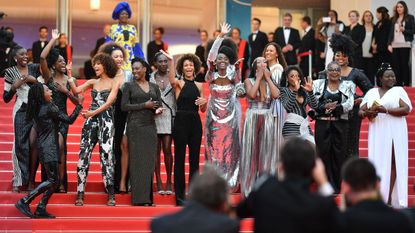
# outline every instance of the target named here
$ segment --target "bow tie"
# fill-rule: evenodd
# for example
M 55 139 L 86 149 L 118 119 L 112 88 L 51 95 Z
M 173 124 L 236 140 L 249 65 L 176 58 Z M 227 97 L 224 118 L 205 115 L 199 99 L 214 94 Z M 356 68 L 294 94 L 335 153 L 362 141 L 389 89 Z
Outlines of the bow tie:
M 292 28 L 288 27 L 284 27 L 284 30 L 290 30 Z

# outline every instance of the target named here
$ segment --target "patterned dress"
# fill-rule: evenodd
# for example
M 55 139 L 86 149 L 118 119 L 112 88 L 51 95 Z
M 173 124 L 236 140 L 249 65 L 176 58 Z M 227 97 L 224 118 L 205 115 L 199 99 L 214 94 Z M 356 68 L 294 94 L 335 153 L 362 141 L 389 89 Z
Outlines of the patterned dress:
M 131 60 L 135 57 L 145 58 L 143 52 L 139 43 L 137 30 L 135 26 L 130 24 L 125 25 L 119 24 L 113 24 L 110 29 L 110 33 L 108 39 L 107 37 L 107 42 L 114 41 L 125 49 L 127 58 L 127 61 L 122 67 L 123 70 L 131 70 Z
M 27 107 L 28 93 L 30 88 L 30 84 L 26 83 L 22 85 L 14 92 L 11 91 L 11 86 L 19 79 L 21 75 L 17 67 L 13 66 L 5 70 L 5 78 L 3 99 L 7 103 L 12 100 L 15 93 L 17 97 L 14 104 L 13 113 L 14 135 L 14 140 L 12 152 L 13 168 L 13 186 L 19 186 L 28 184 L 29 180 L 29 162 L 30 154 L 29 137 L 31 129 L 33 125 L 32 121 L 29 122 L 25 120 Z M 34 77 L 40 76 L 39 64 L 28 64 L 28 74 Z
M 205 156 L 208 162 L 210 163 L 220 171 L 233 191 L 237 188 L 239 176 L 240 137 L 241 107 L 236 95 L 236 90 L 235 86 L 240 83 L 238 72 L 235 72 L 235 66 L 228 66 L 226 78 L 230 80 L 230 84 L 224 85 L 218 85 L 213 82 L 219 78 L 218 72 L 208 72 L 205 80 L 209 83 L 210 95 L 206 114 L 205 129 Z M 215 41 L 209 54 L 208 60 L 215 60 L 221 43 L 224 38 L 218 38 Z
M 176 103 L 175 92 L 169 82 L 168 81 L 167 85 L 164 90 L 159 89 L 161 93 L 161 99 L 164 110 L 165 109 L 162 114 L 156 116 L 155 121 L 156 119 L 157 133 L 158 134 L 172 134 L 172 127 L 174 120 L 174 119 L 176 112 Z M 151 74 L 150 78 L 150 82 L 157 84 L 155 77 L 156 73 L 157 72 L 155 72 Z

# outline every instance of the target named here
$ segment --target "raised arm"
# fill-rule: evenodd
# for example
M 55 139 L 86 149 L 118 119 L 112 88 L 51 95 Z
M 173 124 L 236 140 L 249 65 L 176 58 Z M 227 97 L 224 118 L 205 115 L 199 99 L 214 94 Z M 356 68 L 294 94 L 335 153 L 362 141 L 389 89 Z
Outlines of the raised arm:
M 111 91 L 105 103 L 95 110 L 93 111 L 86 111 L 88 112 L 81 114 L 86 118 L 92 117 L 103 112 L 113 105 L 117 97 L 118 92 L 121 84 L 118 80 L 114 80 L 114 82 L 112 85 Z
M 265 80 L 267 83 L 270 90 L 271 96 L 274 100 L 275 99 L 279 98 L 280 94 L 280 92 L 277 86 L 272 78 L 272 75 L 269 69 L 267 68 L 264 69 L 264 74 Z
M 52 38 L 42 51 L 40 55 L 40 64 L 42 75 L 43 78 L 45 83 L 49 83 L 48 82 L 51 77 L 51 73 L 48 66 L 47 61 L 47 57 L 50 51 L 53 47 L 55 43 L 59 36 L 59 33 L 57 29 L 53 29 L 52 32 Z
M 175 77 L 175 73 L 174 60 L 172 56 L 170 54 L 163 50 L 158 50 L 162 53 L 168 58 L 169 66 L 169 81 L 172 87 L 174 88 L 178 87 L 179 83 L 179 82 Z
M 251 99 L 256 99 L 259 88 L 261 81 L 263 78 L 263 71 L 261 70 L 257 70 L 255 82 L 252 86 L 250 79 L 245 79 L 244 83 L 246 91 L 247 96 Z
M 70 82 L 71 89 L 74 94 L 77 94 L 82 93 L 91 88 L 92 88 L 92 86 L 96 81 L 96 79 L 91 79 L 82 84 L 83 85 L 77 86 L 75 85 L 75 81 L 73 77 L 67 80 Z
M 231 28 L 229 24 L 225 23 L 221 24 L 221 32 L 214 42 L 211 49 L 210 50 L 207 58 L 207 62 L 208 70 L 205 76 L 206 83 L 207 82 L 209 82 L 213 80 L 214 65 L 214 61 L 215 61 L 218 54 L 219 49 L 226 34 L 229 33 Z

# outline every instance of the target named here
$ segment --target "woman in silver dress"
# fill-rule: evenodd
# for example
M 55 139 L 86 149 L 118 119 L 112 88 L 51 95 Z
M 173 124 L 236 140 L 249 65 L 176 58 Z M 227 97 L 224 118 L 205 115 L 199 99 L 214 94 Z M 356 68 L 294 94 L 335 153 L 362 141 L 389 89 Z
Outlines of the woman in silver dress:
M 155 117 L 158 138 L 157 147 L 157 153 L 155 169 L 155 173 L 157 186 L 156 187 L 159 194 L 172 195 L 172 171 L 173 161 L 171 148 L 172 142 L 172 130 L 173 122 L 176 110 L 176 105 L 175 92 L 169 81 L 168 63 L 168 59 L 162 52 L 157 52 L 154 57 L 154 64 L 157 70 L 150 75 L 150 82 L 157 84 L 161 93 L 162 108 L 164 109 L 163 113 Z M 164 160 L 167 175 L 166 186 L 165 191 L 162 186 L 162 182 L 160 173 L 161 161 L 160 155 L 161 149 L 163 150 Z
M 241 110 L 239 102 L 236 96 L 235 86 L 240 83 L 239 64 L 240 60 L 236 61 L 236 52 L 229 47 L 221 45 L 224 35 L 230 31 L 230 25 L 225 23 L 221 27 L 221 33 L 216 39 L 208 55 L 208 71 L 205 78 L 207 83 L 209 83 L 210 94 L 205 124 L 205 155 L 207 162 L 212 164 L 223 174 L 229 185 L 233 189 L 237 188 L 238 180 L 240 145 L 240 130 Z
M 272 111 L 272 100 L 278 98 L 280 93 L 267 66 L 265 57 L 258 57 L 252 64 L 250 77 L 244 81 L 248 103 L 248 108 L 246 112 L 242 137 L 241 150 L 241 192 L 243 196 L 248 196 L 254 183 L 259 176 L 265 173 L 275 172 L 275 166 L 278 160 L 276 156 L 275 127 L 275 123 Z

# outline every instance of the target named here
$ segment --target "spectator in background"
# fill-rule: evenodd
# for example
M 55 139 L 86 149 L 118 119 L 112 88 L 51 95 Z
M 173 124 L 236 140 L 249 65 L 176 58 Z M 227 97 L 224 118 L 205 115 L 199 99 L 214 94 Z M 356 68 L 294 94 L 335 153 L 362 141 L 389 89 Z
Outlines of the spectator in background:
M 48 28 L 45 26 L 41 26 L 39 29 L 39 40 L 34 42 L 32 46 L 33 62 L 36 63 L 40 63 L 40 55 L 45 46 L 48 44 L 47 37 L 48 39 Z
M 89 79 L 96 78 L 95 70 L 94 69 L 92 65 L 92 58 L 96 55 L 97 49 L 96 51 L 95 49 L 90 52 L 90 59 L 84 62 L 84 75 L 85 79 Z
M 260 31 L 261 21 L 261 20 L 257 18 L 253 18 L 251 23 L 251 27 L 252 33 L 249 35 L 248 40 L 250 48 L 250 62 L 248 63 L 252 63 L 256 58 L 261 56 L 263 51 L 268 43 L 268 39 L 266 34 L 264 32 Z
M 238 50 L 238 59 L 245 58 L 242 62 L 242 66 L 240 66 L 241 72 L 241 81 L 243 81 L 246 77 L 248 68 L 248 64 L 250 56 L 249 55 L 249 46 L 246 40 L 241 39 L 241 32 L 239 28 L 236 27 L 232 29 L 231 36 L 232 39 L 237 46 Z
M 14 33 L 14 29 L 11 27 L 7 26 L 6 28 L 5 26 L 5 30 L 8 32 Z
M 311 232 L 316 233 L 335 232 L 336 220 L 338 210 L 334 202 L 329 196 L 334 192 L 328 181 L 325 172 L 324 166 L 321 160 L 316 158 L 315 148 L 311 143 L 298 137 L 295 137 L 288 140 L 282 148 L 280 154 L 279 173 L 279 177 L 271 176 L 266 176 L 260 177 L 249 196 L 238 205 L 237 210 L 237 215 L 242 218 L 253 217 L 255 222 L 254 229 L 255 233 L 276 232 L 304 233 Z M 317 183 L 319 194 L 309 192 L 312 179 Z
M 159 27 L 153 30 L 153 38 L 154 40 L 150 42 L 149 43 L 147 46 L 147 60 L 154 71 L 155 69 L 154 62 L 154 55 L 161 50 L 168 52 L 168 45 L 162 40 L 163 38 L 164 32 L 165 32 L 163 27 Z
M 273 42 L 274 32 L 269 32 L 267 35 L 268 42 Z
M 348 13 L 350 24 L 350 25 L 345 28 L 344 34 L 345 34 L 351 37 L 351 39 L 355 42 L 356 46 L 354 51 L 351 55 L 352 60 L 351 61 L 353 67 L 357 68 L 362 69 L 362 44 L 365 38 L 365 27 L 359 24 L 358 21 L 360 16 L 358 11 L 354 10 L 353 10 Z
M 59 54 L 64 58 L 67 64 L 71 65 L 72 61 L 72 55 L 73 49 L 71 45 L 67 43 L 67 37 L 65 33 L 61 33 L 59 36 L 58 41 L 58 45 L 54 47 L 59 50 Z
M 17 44 L 13 41 L 14 37 L 14 34 L 5 28 L 1 27 L 3 28 L 0 28 L 0 77 L 4 77 L 3 73 L 5 69 L 9 67 L 11 65 L 12 61 L 8 60 L 10 59 L 10 54 L 12 50 Z
M 403 1 L 399 1 L 394 8 L 394 15 L 392 19 L 392 25 L 390 29 L 389 37 L 388 42 L 388 49 L 392 54 L 392 65 L 393 69 L 396 73 L 397 80 L 396 85 L 403 86 L 409 86 L 411 82 L 410 79 L 410 63 L 409 65 L 410 57 L 411 45 L 414 38 L 415 28 L 414 16 L 409 14 L 407 4 Z
M 363 14 L 362 19 L 362 23 L 365 29 L 365 35 L 364 40 L 362 44 L 362 67 L 365 73 L 369 79 L 374 85 L 375 75 L 375 69 L 373 56 L 372 51 L 372 47 L 371 47 L 373 39 L 374 24 L 373 23 L 373 14 L 368 10 L 366 10 Z
M 323 18 L 319 19 L 317 23 L 317 28 L 316 33 L 321 33 L 323 39 L 325 43 L 325 57 L 324 55 L 325 62 L 323 66 L 324 67 L 333 60 L 334 53 L 333 52 L 329 45 L 329 41 L 333 34 L 337 33 L 341 33 L 344 31 L 345 27 L 344 23 L 342 21 L 338 20 L 338 13 L 334 10 L 330 10 L 328 13 L 328 17 L 330 18 L 330 22 L 323 22 Z M 321 36 L 318 34 L 316 34 L 316 38 L 318 38 Z
M 311 26 L 311 19 L 309 16 L 305 16 L 304 18 L 303 16 L 301 23 L 301 27 L 304 31 L 304 35 L 301 41 L 301 45 L 298 51 L 298 59 L 300 67 L 302 71 L 305 76 L 309 76 L 313 73 L 310 73 L 309 68 L 309 56 L 313 56 L 313 52 L 315 47 L 315 32 L 313 28 Z M 313 66 L 313 60 L 312 62 L 311 66 L 312 64 Z
M 315 32 L 316 34 L 315 40 L 314 63 L 314 68 L 316 72 L 315 74 L 318 74 L 318 72 L 324 70 L 325 68 L 325 59 L 326 55 L 325 51 L 326 47 L 325 38 L 321 32 Z M 317 78 L 314 75 L 313 74 L 313 79 Z
M 378 21 L 375 26 L 373 34 L 374 38 L 372 44 L 372 53 L 374 54 L 375 64 L 375 69 L 379 68 L 383 62 L 391 63 L 391 54 L 388 49 L 388 39 L 391 28 L 391 23 L 387 7 L 382 6 L 376 9 L 376 17 Z M 372 83 L 375 84 L 375 82 Z
M 200 82 L 204 82 L 207 65 L 206 61 L 208 38 L 208 33 L 206 30 L 202 30 L 199 32 L 201 43 L 201 44 L 196 47 L 195 55 L 199 57 L 199 58 L 202 63 L 202 65 L 199 72 L 196 76 L 196 77 L 195 81 Z
M 286 13 L 283 18 L 283 27 L 279 27 L 275 30 L 274 35 L 273 41 L 277 43 L 282 49 L 283 54 L 284 52 L 285 59 L 288 65 L 296 65 L 297 63 L 297 58 L 296 49 L 298 49 L 301 45 L 301 41 L 299 32 L 297 29 L 291 28 L 292 19 L 292 15 L 290 13 Z
M 345 195 L 346 201 L 350 206 L 340 216 L 340 224 L 341 232 L 348 233 L 364 233 L 368 232 L 387 233 L 393 232 L 408 233 L 414 232 L 409 217 L 402 213 L 388 206 L 383 202 L 379 192 L 379 180 L 377 176 L 375 167 L 366 159 L 359 159 L 355 158 L 348 161 L 344 166 L 342 172 L 343 181 L 342 186 L 342 191 Z
M 190 184 L 189 191 L 189 201 L 179 212 L 154 219 L 151 224 L 151 231 L 154 233 L 174 233 L 178 232 L 185 233 L 195 232 L 202 233 L 235 233 L 239 232 L 239 225 L 238 221 L 226 216 L 230 209 L 229 198 L 229 190 L 227 183 L 217 171 L 209 166 L 205 166 L 202 174 L 195 176 Z
M 109 40 L 109 37 L 111 25 L 109 24 L 105 24 L 103 30 L 103 37 L 99 38 L 96 42 L 95 50 L 98 51 L 99 47 L 103 44 L 108 40 Z
M 216 29 L 213 33 L 213 40 L 217 38 L 217 36 L 219 36 L 221 32 L 221 30 L 220 29 Z

